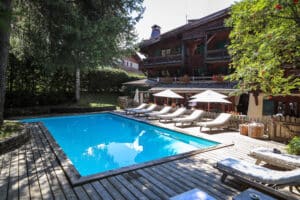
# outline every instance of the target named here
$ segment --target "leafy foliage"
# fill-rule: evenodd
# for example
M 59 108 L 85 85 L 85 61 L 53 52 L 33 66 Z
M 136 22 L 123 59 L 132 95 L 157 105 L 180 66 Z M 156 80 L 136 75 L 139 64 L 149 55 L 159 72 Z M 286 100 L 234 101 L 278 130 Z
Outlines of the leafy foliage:
M 44 68 L 41 68 L 32 61 L 30 60 L 19 60 L 11 54 L 10 57 L 10 64 L 7 71 L 7 91 L 5 105 L 6 108 L 35 106 L 56 105 L 69 102 L 73 102 L 74 81 L 75 75 L 66 68 L 58 68 L 54 70 L 48 71 Z M 82 91 L 89 93 L 110 93 L 112 94 L 121 92 L 122 83 L 133 80 L 136 80 L 142 77 L 133 74 L 129 74 L 123 70 L 110 67 L 101 67 L 82 72 Z M 83 97 L 85 102 L 90 98 Z
M 232 27 L 230 35 L 231 44 L 227 47 L 232 59 L 231 67 L 235 70 L 233 74 L 228 77 L 231 80 L 238 81 L 239 93 L 248 92 L 262 92 L 266 94 L 277 95 L 285 95 L 289 93 L 300 86 L 300 79 L 295 77 L 286 75 L 284 67 L 295 68 L 299 69 L 300 53 L 300 24 L 298 20 L 300 13 L 300 5 L 297 3 L 288 3 L 293 1 L 287 0 L 279 2 L 286 2 L 286 7 L 282 7 L 280 11 L 276 8 L 278 1 L 272 0 L 244 0 L 232 6 L 230 18 L 226 22 L 227 26 Z
M 15 18 L 13 25 L 12 37 L 11 40 L 12 52 L 19 57 L 28 58 L 32 57 L 43 67 L 47 67 L 47 69 L 52 69 L 60 67 L 67 67 L 73 69 L 78 67 L 81 68 L 94 67 L 104 64 L 112 64 L 114 60 L 125 55 L 128 49 L 132 49 L 135 40 L 134 25 L 139 18 L 130 17 L 132 12 L 142 13 L 143 9 L 141 5 L 142 0 L 103 1 L 76 1 L 74 2 L 62 0 L 55 1 L 49 0 L 44 1 L 17 1 L 14 10 L 18 14 Z
M 83 77 L 82 82 L 83 80 L 82 88 L 87 91 L 92 93 L 99 92 L 120 92 L 120 88 L 122 87 L 122 83 L 127 82 L 132 80 L 136 80 L 139 78 L 134 76 L 130 76 L 126 71 L 120 69 L 116 69 L 108 67 L 105 67 L 90 71 L 83 75 Z
M 7 96 L 6 107 L 58 104 L 66 101 L 72 99 L 70 95 L 74 90 L 75 77 L 74 75 L 75 69 L 80 68 L 84 77 L 87 71 L 91 71 L 101 65 L 109 65 L 133 50 L 136 37 L 134 30 L 135 23 L 139 20 L 144 9 L 142 5 L 143 0 L 114 0 L 110 1 L 102 0 L 89 0 L 85 1 L 77 0 L 73 1 L 59 0 L 46 0 L 42 1 L 31 0 L 27 1 L 14 1 L 11 37 L 10 38 L 10 59 L 7 76 Z M 0 27 L 1 25 L 1 20 L 5 21 L 4 13 L 0 9 Z M 110 80 L 110 84 L 115 87 L 113 79 L 118 81 L 118 77 Z M 105 83 L 107 89 L 111 86 Z
M 287 149 L 288 153 L 293 154 L 300 155 L 300 138 L 299 136 L 295 136 L 289 143 L 287 146 Z

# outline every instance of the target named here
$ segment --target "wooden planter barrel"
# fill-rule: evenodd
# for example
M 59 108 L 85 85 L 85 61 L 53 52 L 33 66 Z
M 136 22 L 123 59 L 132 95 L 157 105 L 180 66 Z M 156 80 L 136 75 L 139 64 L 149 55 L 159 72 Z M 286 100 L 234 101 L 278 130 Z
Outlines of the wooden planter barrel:
M 262 138 L 264 134 L 264 124 L 260 123 L 252 123 L 248 125 L 248 135 L 253 138 Z
M 240 124 L 239 126 L 240 134 L 243 135 L 248 136 L 248 124 Z

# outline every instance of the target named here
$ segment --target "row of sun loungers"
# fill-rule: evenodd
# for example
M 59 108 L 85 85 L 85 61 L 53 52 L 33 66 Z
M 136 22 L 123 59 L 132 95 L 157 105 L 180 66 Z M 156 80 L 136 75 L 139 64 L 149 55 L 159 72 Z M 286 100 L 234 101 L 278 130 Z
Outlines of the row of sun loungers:
M 152 104 L 147 107 L 147 104 L 141 104 L 141 105 L 135 108 L 125 110 L 126 114 L 132 114 L 138 117 L 139 116 L 145 116 L 149 119 L 157 119 L 161 122 L 174 122 L 176 127 L 179 123 L 182 126 L 187 125 L 185 124 L 191 125 L 196 122 L 203 117 L 205 112 L 202 110 L 194 110 L 190 115 L 182 117 L 185 113 L 186 115 L 187 109 L 184 107 L 179 108 L 174 111 L 175 112 L 169 113 L 172 109 L 170 106 L 165 106 L 159 111 L 153 111 L 157 108 L 156 104 Z M 213 120 L 209 121 L 204 121 L 199 123 L 200 127 L 200 131 L 201 131 L 203 127 L 208 128 L 209 128 L 210 131 L 212 128 L 224 128 L 228 126 L 228 123 L 231 117 L 231 114 L 225 113 L 221 113 L 218 117 Z

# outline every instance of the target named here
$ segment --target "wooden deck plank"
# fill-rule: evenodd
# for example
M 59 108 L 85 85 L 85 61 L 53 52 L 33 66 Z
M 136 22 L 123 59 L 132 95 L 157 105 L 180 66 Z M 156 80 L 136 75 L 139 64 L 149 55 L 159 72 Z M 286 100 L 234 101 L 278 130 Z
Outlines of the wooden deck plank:
M 49 184 L 51 188 L 51 190 L 55 199 L 66 199 L 63 192 L 61 188 L 57 177 L 51 163 L 52 163 L 52 159 L 45 147 L 46 147 L 40 137 L 41 136 L 40 131 L 37 130 L 37 127 L 34 127 L 34 131 L 38 133 L 39 134 L 35 135 L 35 139 L 36 143 L 35 143 L 38 147 L 40 152 L 43 165 L 44 168 L 48 177 Z
M 158 180 L 154 178 L 144 170 L 140 169 L 141 170 L 137 170 L 139 174 L 140 174 L 144 177 L 146 178 L 151 182 L 158 187 L 163 191 L 166 192 L 169 196 L 173 196 L 177 193 L 176 192 L 167 186 L 161 183 L 160 180 Z
M 159 196 L 158 196 L 153 192 L 149 186 L 150 185 L 143 184 L 138 180 L 139 178 L 129 176 L 129 173 L 125 173 L 121 175 L 122 178 L 129 182 L 134 186 L 142 193 L 148 198 L 151 199 L 159 199 Z
M 119 181 L 130 191 L 137 197 L 141 200 L 145 200 L 150 199 L 146 196 L 136 188 L 133 184 L 126 180 L 123 176 L 119 175 L 114 177 Z
M 64 194 L 67 199 L 78 199 L 73 189 L 64 172 L 55 155 L 49 143 L 49 142 L 40 128 L 39 129 L 39 134 L 36 136 L 35 137 L 39 136 L 44 146 L 45 151 L 47 152 L 48 158 L 51 162 L 52 167 L 55 173 L 58 180 L 60 186 Z
M 19 194 L 18 185 L 18 174 L 19 176 L 18 169 L 18 163 L 19 149 L 17 149 L 12 151 L 12 158 L 10 166 L 9 181 L 9 187 L 8 194 L 7 198 L 10 199 L 17 199 Z
M 18 176 L 19 184 L 19 199 L 30 199 L 30 194 L 28 180 L 27 174 L 26 157 L 26 151 L 28 144 L 24 144 L 20 150 L 19 153 L 19 178 Z
M 96 199 L 94 200 L 98 199 L 101 200 L 102 198 L 100 196 L 95 190 L 91 184 L 87 183 L 88 184 L 84 184 L 83 187 L 86 192 L 90 198 L 91 199 Z
M 178 193 L 178 192 L 181 193 L 185 191 L 184 187 L 179 186 L 181 185 L 176 184 L 176 180 L 174 183 L 174 179 L 172 182 L 172 178 L 170 181 L 170 178 L 169 173 L 165 174 L 158 174 L 158 172 L 156 172 L 160 170 L 155 170 L 155 167 L 150 167 L 152 168 L 148 168 L 144 169 L 147 173 L 160 182 L 170 188 L 175 192 Z
M 174 183 L 182 187 L 183 190 L 186 191 L 191 189 L 197 187 L 197 185 L 191 182 L 185 180 L 180 177 L 176 174 L 171 171 L 166 167 L 164 167 L 160 165 L 161 166 L 156 166 L 156 172 L 162 176 L 167 176 L 168 179 Z
M 98 181 L 104 186 L 104 187 L 111 195 L 114 199 L 124 200 L 125 198 L 119 193 L 120 192 L 115 189 L 117 188 L 114 188 L 114 187 L 107 179 L 102 179 Z
M 1 171 L 0 184 L 0 200 L 2 200 L 7 199 L 9 184 L 9 175 L 10 165 L 12 154 L 10 151 L 3 156 L 3 160 L 2 164 L 3 166 Z
M 95 181 L 91 183 L 92 185 L 100 196 L 101 196 L 102 199 L 109 200 L 113 200 L 113 199 L 109 193 L 107 191 L 98 181 Z
M 80 200 L 90 200 L 90 199 L 86 192 L 83 188 L 82 186 L 77 186 L 79 187 L 75 187 L 74 190 Z
M 39 147 L 37 145 L 37 140 L 33 140 L 32 145 L 33 158 L 35 163 L 38 180 L 40 187 L 41 192 L 44 199 L 54 199 L 51 189 L 48 179 L 47 174 L 45 173 L 42 161 L 42 156 L 39 151 Z
M 119 180 L 114 177 L 109 177 L 108 179 L 110 183 L 112 183 L 117 190 L 121 192 L 120 193 L 126 198 L 124 199 L 130 199 L 134 200 L 135 199 L 139 199 L 138 196 L 134 196 L 131 192 L 131 191 L 128 190 Z
M 35 163 L 33 158 L 32 145 L 33 140 L 30 140 L 29 143 L 30 146 L 26 152 L 27 169 L 30 192 L 30 195 L 31 199 L 42 199 L 42 195 L 40 189 L 40 187 L 38 181 L 36 169 Z

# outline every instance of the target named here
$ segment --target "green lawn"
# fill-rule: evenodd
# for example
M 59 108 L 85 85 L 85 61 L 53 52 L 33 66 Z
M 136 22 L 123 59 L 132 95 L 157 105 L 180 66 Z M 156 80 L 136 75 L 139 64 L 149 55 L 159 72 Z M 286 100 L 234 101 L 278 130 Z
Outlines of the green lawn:
M 116 106 L 117 104 L 117 99 L 119 95 L 117 94 L 81 94 L 81 97 L 79 102 L 74 104 L 75 106 L 84 107 L 95 107 L 112 106 Z

